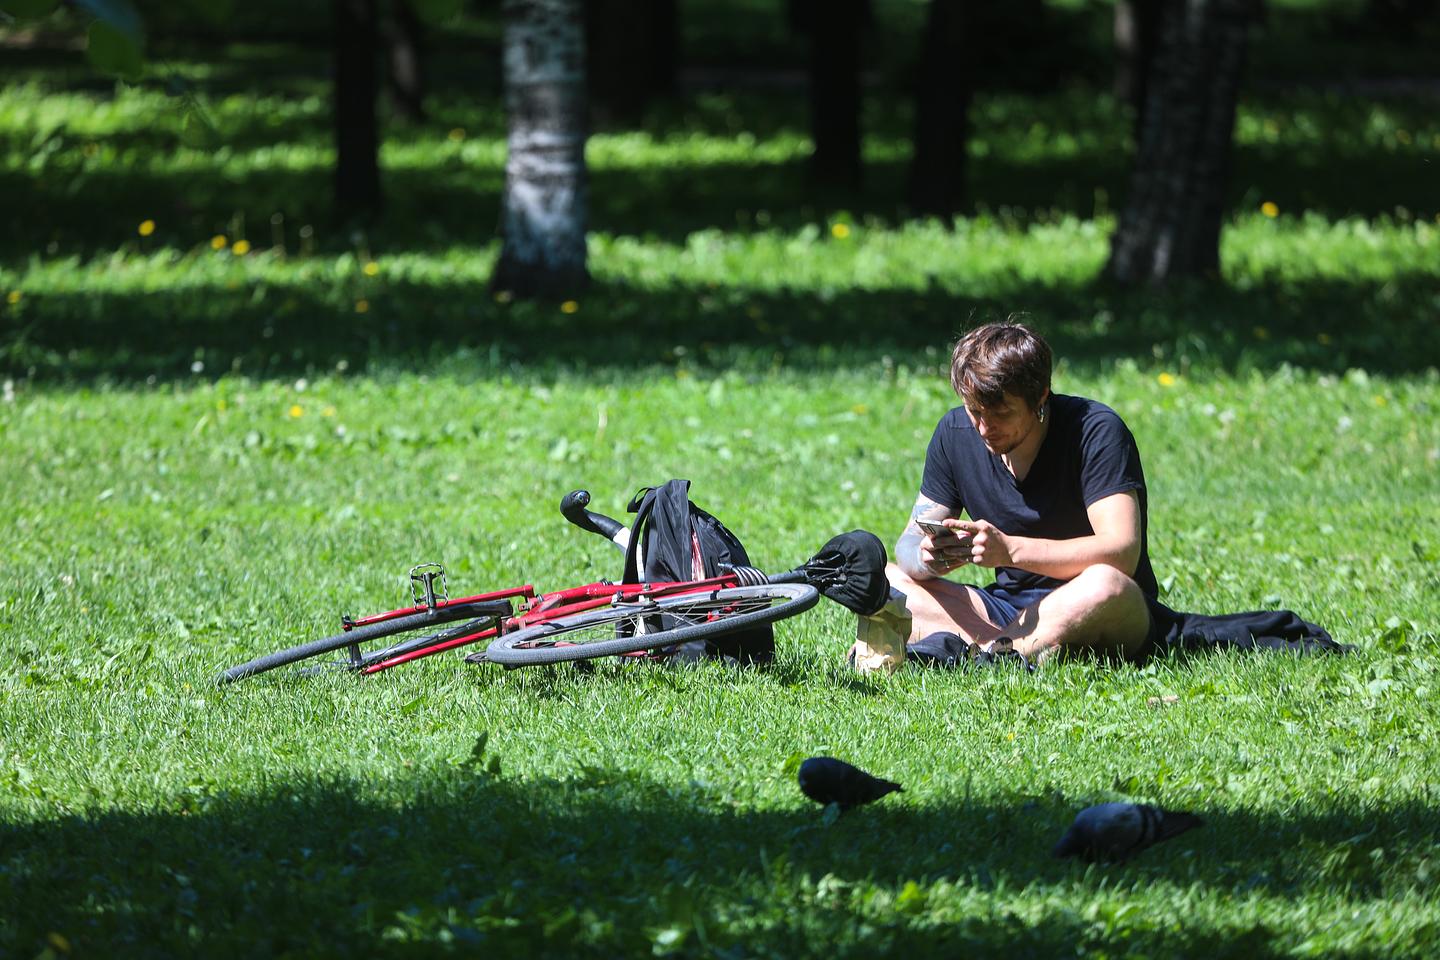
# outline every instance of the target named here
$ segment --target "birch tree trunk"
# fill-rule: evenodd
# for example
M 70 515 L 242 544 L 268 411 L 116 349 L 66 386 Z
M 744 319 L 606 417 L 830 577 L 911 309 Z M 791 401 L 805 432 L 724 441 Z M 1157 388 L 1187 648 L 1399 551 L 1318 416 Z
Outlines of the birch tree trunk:
M 1160 43 L 1150 77 L 1148 95 L 1129 194 L 1112 238 L 1107 274 L 1123 284 L 1162 283 L 1172 277 L 1218 275 L 1220 233 L 1238 95 L 1248 33 L 1258 13 L 1259 0 L 1165 0 L 1160 29 Z
M 508 151 L 502 219 L 503 246 L 491 283 L 492 289 L 508 291 L 519 297 L 563 297 L 576 295 L 589 284 L 586 256 L 588 193 L 585 163 L 586 121 L 584 78 L 584 27 L 581 0 L 505 0 L 503 62 L 508 128 Z

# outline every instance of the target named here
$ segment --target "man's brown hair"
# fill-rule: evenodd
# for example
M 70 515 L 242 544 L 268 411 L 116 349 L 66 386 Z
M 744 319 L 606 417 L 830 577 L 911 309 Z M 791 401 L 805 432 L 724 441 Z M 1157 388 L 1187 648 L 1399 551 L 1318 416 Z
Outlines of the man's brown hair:
M 1023 324 L 1013 321 L 1004 321 L 981 326 L 964 335 L 956 344 L 952 353 L 951 382 L 957 394 L 966 402 L 985 408 L 1002 405 L 1006 392 L 1018 396 L 1033 410 L 1038 409 L 1051 382 L 1052 354 L 1046 341 Z

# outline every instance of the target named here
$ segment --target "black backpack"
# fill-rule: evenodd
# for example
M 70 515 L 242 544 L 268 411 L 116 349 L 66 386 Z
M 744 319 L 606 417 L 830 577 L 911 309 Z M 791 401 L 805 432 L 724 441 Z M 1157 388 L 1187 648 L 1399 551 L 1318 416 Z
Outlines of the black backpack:
M 673 479 L 658 487 L 643 487 L 627 506 L 635 516 L 625 557 L 623 583 L 683 581 L 713 577 L 727 572 L 723 565 L 749 566 L 749 559 L 741 540 L 718 519 L 688 500 L 689 480 Z M 666 649 L 668 653 L 729 659 L 744 664 L 769 663 L 774 657 L 773 629 L 767 624 L 705 640 Z

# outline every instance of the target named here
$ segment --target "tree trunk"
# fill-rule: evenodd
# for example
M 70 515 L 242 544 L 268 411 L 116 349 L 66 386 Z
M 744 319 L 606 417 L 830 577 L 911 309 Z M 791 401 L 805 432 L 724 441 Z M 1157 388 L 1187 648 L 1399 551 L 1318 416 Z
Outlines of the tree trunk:
M 1148 93 L 1149 82 L 1159 38 L 1161 0 L 1116 0 L 1113 27 L 1116 59 L 1113 91 L 1117 99 L 1133 108 L 1136 119 L 1134 129 L 1137 142 L 1143 125 L 1143 113 Z
M 814 146 L 811 163 L 812 176 L 820 186 L 851 192 L 859 191 L 862 178 L 860 117 L 860 54 L 861 32 L 869 20 L 869 0 L 792 0 L 792 19 L 809 37 L 809 68 L 811 117 Z
M 930 0 L 915 94 L 915 120 L 909 190 L 910 205 L 915 214 L 950 220 L 959 212 L 964 201 L 967 166 L 968 114 L 972 91 L 971 63 L 963 20 L 965 0 Z
M 422 123 L 426 118 L 423 102 L 425 84 L 423 54 L 424 28 L 410 0 L 392 0 L 392 13 L 386 24 L 386 35 L 389 65 L 388 84 L 390 96 L 396 115 L 411 123 Z
M 584 30 L 581 0 L 504 0 L 504 74 L 508 129 L 508 151 L 502 220 L 503 246 L 490 286 L 523 297 L 561 297 L 574 295 L 589 284 L 586 262 L 587 180 L 584 156 L 586 133 L 584 74 Z
M 673 94 L 676 76 L 678 33 L 677 0 L 585 0 L 587 90 L 593 127 L 634 127 L 642 121 L 647 107 L 656 98 Z
M 334 111 L 336 158 L 334 181 L 334 207 L 337 220 L 344 222 L 358 217 L 372 218 L 379 213 L 381 202 L 378 156 L 379 139 L 376 112 L 377 79 L 376 60 L 378 47 L 375 0 L 333 0 L 334 34 Z
M 1248 32 L 1258 11 L 1258 0 L 1165 0 L 1160 37 L 1129 193 L 1112 239 L 1107 275 L 1125 284 L 1160 283 L 1177 276 L 1219 275 L 1219 239 L 1235 116 Z

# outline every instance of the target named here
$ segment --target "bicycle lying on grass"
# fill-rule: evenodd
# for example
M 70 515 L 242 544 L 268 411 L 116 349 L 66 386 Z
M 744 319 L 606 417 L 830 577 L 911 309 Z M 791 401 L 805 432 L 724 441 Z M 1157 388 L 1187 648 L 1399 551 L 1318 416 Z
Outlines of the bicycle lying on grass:
M 620 583 L 604 580 L 541 594 L 531 584 L 451 600 L 442 566 L 430 562 L 411 568 L 412 606 L 357 619 L 341 615 L 343 632 L 260 657 L 225 671 L 219 679 L 222 684 L 337 652 L 343 655 L 310 667 L 305 673 L 334 668 L 368 675 L 428 656 L 488 640 L 488 647 L 466 660 L 516 667 L 648 652 L 718 636 L 795 616 L 813 607 L 821 593 L 857 612 L 872 613 L 886 593 L 884 547 L 873 534 L 859 530 L 833 538 L 802 566 L 772 576 L 752 567 L 734 565 L 715 577 L 675 582 Z M 619 521 L 587 509 L 590 493 L 576 489 L 561 499 L 561 513 L 574 524 L 625 547 L 631 530 Z

